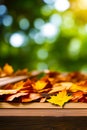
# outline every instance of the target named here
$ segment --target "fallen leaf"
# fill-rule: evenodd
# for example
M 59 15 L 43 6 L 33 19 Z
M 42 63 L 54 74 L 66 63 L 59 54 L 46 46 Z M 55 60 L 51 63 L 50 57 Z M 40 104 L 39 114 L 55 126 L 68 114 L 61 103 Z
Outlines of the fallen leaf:
M 22 102 L 30 102 L 38 99 L 41 98 L 41 95 L 37 93 L 31 93 L 27 95 L 26 95 L 21 98 Z
M 0 95 L 13 94 L 17 92 L 17 90 L 11 90 L 13 89 L 9 90 L 0 90 Z
M 48 83 L 42 80 L 38 80 L 37 83 L 36 81 L 34 85 L 33 83 L 33 88 L 36 90 L 41 90 L 45 88 L 47 84 Z
M 78 92 L 74 92 L 72 93 L 72 97 L 71 101 L 76 102 L 80 101 L 78 100 L 82 98 L 83 98 L 84 94 L 82 91 L 76 91 Z
M 87 85 L 85 86 L 80 86 L 76 84 L 74 84 L 68 89 L 72 92 L 74 92 L 81 91 L 86 93 L 87 91 Z
M 12 86 L 12 89 L 14 89 L 18 91 L 19 91 L 19 90 L 24 88 L 24 82 L 22 81 L 20 81 L 16 83 Z
M 51 98 L 47 100 L 49 102 L 53 104 L 61 106 L 61 107 L 72 98 L 72 96 L 68 96 L 67 92 L 68 91 L 64 90 L 60 92 L 55 96 L 51 96 Z
M 3 71 L 8 75 L 10 75 L 14 72 L 13 67 L 8 64 L 5 64 L 3 68 Z
M 66 90 L 64 89 L 68 90 L 72 85 L 72 83 L 70 82 L 66 82 L 62 83 L 58 83 L 54 84 L 52 88 L 49 92 L 49 94 L 55 93 L 61 91 Z
M 6 97 L 6 101 L 12 101 L 16 98 L 18 98 L 22 96 L 29 94 L 27 93 L 23 93 L 19 92 L 19 93 L 14 94 Z

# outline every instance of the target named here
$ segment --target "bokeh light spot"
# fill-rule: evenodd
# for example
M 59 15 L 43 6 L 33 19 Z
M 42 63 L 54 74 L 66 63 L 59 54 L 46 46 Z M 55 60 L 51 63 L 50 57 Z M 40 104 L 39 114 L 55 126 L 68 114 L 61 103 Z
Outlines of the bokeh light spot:
M 14 47 L 21 47 L 23 44 L 25 40 L 25 36 L 21 33 L 17 33 L 19 32 L 12 34 L 10 38 L 10 44 Z
M 43 19 L 39 18 L 38 18 L 34 21 L 34 25 L 36 29 L 40 29 L 45 23 Z
M 19 21 L 19 25 L 21 29 L 26 30 L 29 28 L 30 24 L 28 20 L 29 19 L 24 18 Z
M 69 48 L 68 52 L 69 50 L 69 56 L 74 59 L 77 59 L 78 58 L 81 46 L 81 41 L 78 39 L 75 38 L 71 40 L 69 46 L 68 50 Z
M 42 33 L 36 33 L 36 35 L 34 37 L 35 42 L 38 44 L 39 44 L 39 45 L 44 43 L 45 39 L 41 34 Z
M 58 27 L 59 26 L 62 24 L 62 17 L 58 14 L 53 14 L 52 16 L 51 14 L 50 21 L 51 23 Z
M 41 11 L 42 15 L 47 16 L 48 16 L 52 13 L 53 7 L 54 6 L 44 5 L 41 9 Z
M 32 39 L 34 39 L 35 36 L 38 32 L 38 30 L 34 28 L 32 28 L 29 33 L 29 37 Z
M 0 5 L 0 16 L 4 15 L 7 11 L 7 7 L 4 5 Z
M 43 62 L 39 62 L 37 65 L 37 70 L 47 70 L 48 69 L 48 65 L 47 64 Z
M 72 28 L 76 25 L 75 24 L 73 13 L 69 12 L 65 13 L 65 15 L 63 17 L 63 27 L 66 28 Z
M 39 59 L 43 59 L 42 60 L 47 58 L 48 57 L 48 53 L 45 49 L 41 49 L 37 51 L 37 55 Z
M 55 4 L 54 5 L 56 10 L 57 10 L 61 12 L 67 10 L 70 6 L 70 4 L 68 0 L 55 0 Z
M 53 4 L 55 0 L 43 0 L 44 3 L 49 4 Z
M 41 31 L 42 35 L 49 38 L 52 37 L 54 37 L 57 33 L 57 29 L 55 25 L 51 23 L 46 23 L 46 24 L 42 26 Z
M 13 21 L 13 20 L 12 16 L 8 15 L 5 15 L 3 18 L 2 22 L 4 26 L 11 26 Z

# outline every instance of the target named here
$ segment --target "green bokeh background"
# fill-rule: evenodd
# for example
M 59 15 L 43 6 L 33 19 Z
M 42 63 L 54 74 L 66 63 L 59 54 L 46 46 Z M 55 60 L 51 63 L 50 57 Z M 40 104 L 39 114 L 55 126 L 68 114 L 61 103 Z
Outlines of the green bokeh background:
M 56 70 L 62 72 L 69 71 L 67 72 L 74 71 L 78 71 L 87 72 L 87 17 L 86 12 L 87 14 L 87 8 L 83 6 L 86 4 L 87 6 L 87 3 L 84 4 L 79 6 L 79 2 L 80 4 L 81 0 L 68 0 L 70 3 L 70 7 L 64 11 L 59 11 L 55 9 L 53 3 L 47 3 L 42 0 L 0 0 L 0 5 L 5 5 L 7 9 L 7 12 L 1 16 L 0 17 L 0 66 L 2 66 L 6 63 L 10 64 L 11 65 L 16 69 L 28 68 L 30 70 L 41 70 L 45 69 Z M 49 23 L 53 15 L 54 17 L 55 15 L 54 20 L 58 24 L 60 24 L 56 26 L 57 32 L 55 36 L 50 38 L 45 36 L 40 37 L 40 31 L 39 29 L 35 27 L 35 21 L 38 19 L 44 21 L 44 24 Z M 18 32 L 20 32 L 25 36 L 25 40 L 22 46 L 18 47 L 14 47 L 10 44 L 10 40 L 9 40 L 12 35 Z M 11 25 L 7 26 L 4 25 L 2 21 L 5 15 L 7 15 L 11 16 L 13 20 Z M 20 20 L 24 18 L 29 21 L 29 27 L 26 29 L 22 29 L 19 25 Z M 35 39 L 35 38 L 38 33 L 39 35 L 37 39 Z M 83 2 L 87 1 L 83 0 Z M 32 34 L 33 36 L 30 35 Z M 16 38 L 15 41 L 17 40 Z

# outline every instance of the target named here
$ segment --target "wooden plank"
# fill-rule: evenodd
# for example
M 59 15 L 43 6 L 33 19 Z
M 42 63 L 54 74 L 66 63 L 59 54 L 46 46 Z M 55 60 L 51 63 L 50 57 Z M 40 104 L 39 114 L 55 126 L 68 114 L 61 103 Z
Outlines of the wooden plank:
M 23 130 L 41 130 L 39 129 L 44 130 L 87 130 L 87 117 L 1 117 L 0 120 L 0 130 L 20 130 L 18 129 Z
M 38 117 L 36 116 L 45 117 L 66 117 L 73 116 L 71 117 L 75 116 L 73 117 L 87 116 L 87 104 L 85 103 L 69 103 L 69 104 L 67 103 L 64 108 L 63 108 L 53 105 L 49 103 L 32 103 L 28 104 L 30 103 L 24 104 L 21 103 L 17 104 L 19 103 L 15 104 L 17 103 L 12 104 L 8 103 L 0 103 L 0 116 L 27 116 Z
M 70 117 L 70 116 L 74 117 L 78 117 L 85 116 L 86 118 L 87 114 L 87 109 L 59 109 L 51 108 L 53 109 L 46 108 L 48 109 L 44 108 L 40 109 L 41 108 L 33 109 L 35 108 L 31 109 L 32 108 L 28 109 L 30 108 L 23 109 L 25 108 L 21 109 L 0 109 L 0 116 L 20 116 L 18 117 L 22 116 L 21 117 L 27 116 L 34 117 Z
M 53 108 L 58 108 L 56 109 L 61 108 L 63 107 L 61 107 L 54 105 L 53 105 L 49 103 L 13 103 L 1 102 L 0 104 L 0 108 L 18 108 L 16 109 L 23 108 L 50 108 L 48 109 Z M 87 108 L 87 103 L 66 103 L 63 108 L 82 108 Z

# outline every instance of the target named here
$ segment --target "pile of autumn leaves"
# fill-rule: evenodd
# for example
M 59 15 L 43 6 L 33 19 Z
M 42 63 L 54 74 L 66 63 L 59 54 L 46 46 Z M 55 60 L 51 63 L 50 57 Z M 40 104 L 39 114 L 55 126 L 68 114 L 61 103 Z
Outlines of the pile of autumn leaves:
M 48 102 L 62 107 L 68 102 L 87 102 L 87 75 L 83 74 L 79 72 L 65 73 L 60 73 L 56 71 L 49 71 L 49 70 L 38 73 L 35 76 L 32 72 L 30 73 L 26 70 L 28 69 L 21 70 L 14 72 L 13 67 L 7 64 L 2 68 L 0 68 L 0 77 L 12 76 L 12 75 L 16 76 L 17 75 L 25 75 L 29 74 L 29 78 L 27 80 L 23 80 L 16 83 L 11 84 L 7 84 L 7 85 L 0 89 L 0 101 L 3 102 L 20 102 L 22 103 L 27 102 L 31 103 L 32 102 Z

